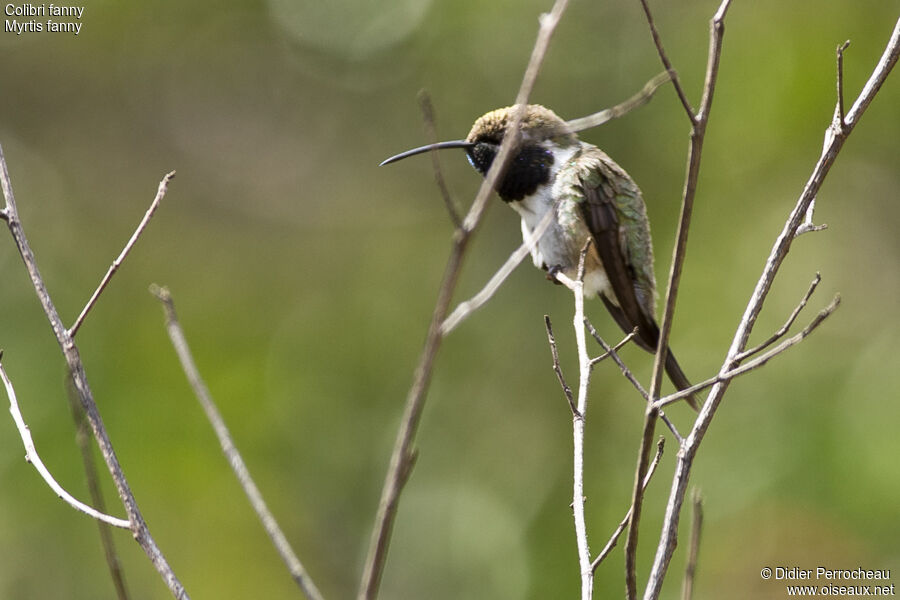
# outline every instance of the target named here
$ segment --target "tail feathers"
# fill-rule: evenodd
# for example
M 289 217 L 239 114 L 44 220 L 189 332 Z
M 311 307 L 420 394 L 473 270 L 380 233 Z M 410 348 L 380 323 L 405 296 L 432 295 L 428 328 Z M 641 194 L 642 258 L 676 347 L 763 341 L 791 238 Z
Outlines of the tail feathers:
M 634 344 L 652 354 L 655 353 L 660 334 L 658 326 L 654 319 L 641 312 L 639 316 L 641 322 L 637 324 L 638 328 L 637 335 L 633 338 Z M 691 384 L 682 370 L 670 348 L 666 357 L 665 369 L 668 377 L 679 391 L 689 388 Z M 628 333 L 634 329 L 635 324 L 631 322 L 622 309 L 601 292 L 599 295 L 608 310 L 622 330 Z M 694 410 L 699 411 L 699 406 L 693 394 L 685 398 L 687 402 Z
M 680 391 L 690 388 L 692 385 L 682 370 L 670 348 L 668 349 L 665 367 L 666 372 L 673 385 Z M 694 410 L 699 412 L 699 406 L 695 397 L 692 393 L 684 399 Z

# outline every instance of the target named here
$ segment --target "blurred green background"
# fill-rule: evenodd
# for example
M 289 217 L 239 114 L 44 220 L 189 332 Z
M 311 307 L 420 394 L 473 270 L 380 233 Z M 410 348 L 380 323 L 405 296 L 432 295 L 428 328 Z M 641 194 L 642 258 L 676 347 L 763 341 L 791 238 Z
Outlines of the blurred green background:
M 478 115 L 512 102 L 548 0 L 486 3 L 467 0 L 87 2 L 80 34 L 0 35 L 0 134 L 23 222 L 59 311 L 70 324 L 144 213 L 166 171 L 179 172 L 157 216 L 77 336 L 87 373 L 116 449 L 154 535 L 193 598 L 298 597 L 296 589 L 247 504 L 175 360 L 150 283 L 169 285 L 200 367 L 258 484 L 326 597 L 349 598 L 355 591 L 395 431 L 448 252 L 451 229 L 426 157 L 379 169 L 382 158 L 427 141 L 415 95 L 424 87 L 433 95 L 441 139 L 462 138 Z M 697 598 L 781 598 L 784 583 L 760 580 L 761 567 L 900 568 L 900 378 L 898 298 L 900 285 L 900 73 L 893 74 L 849 141 L 820 193 L 816 218 L 829 229 L 797 239 L 755 330 L 758 342 L 780 326 L 818 270 L 824 278 L 801 324 L 840 291 L 843 306 L 806 342 L 731 387 L 701 450 L 692 480 L 706 499 L 706 516 L 696 590 Z M 565 372 L 576 381 L 570 295 L 527 264 L 442 346 L 418 439 L 420 458 L 403 498 L 383 585 L 383 598 L 571 598 L 578 593 L 578 573 L 571 516 L 571 418 L 552 371 L 541 316 L 554 318 Z M 730 14 L 672 343 L 687 373 L 697 381 L 716 372 L 770 247 L 818 157 L 835 102 L 835 46 L 850 38 L 845 64 L 848 105 L 869 76 L 899 14 L 895 1 L 734 1 Z M 11 419 L 0 419 L 0 599 L 113 598 L 94 523 L 58 501 L 29 465 Z M 556 34 L 532 98 L 571 119 L 618 103 L 661 69 L 638 2 L 572 2 Z M 63 362 L 10 237 L 0 235 L 0 347 L 42 457 L 58 479 L 79 498 L 88 498 L 65 393 Z M 683 179 L 688 125 L 671 88 L 633 114 L 582 136 L 608 151 L 642 186 L 653 225 L 659 278 L 667 274 Z M 595 370 L 587 425 L 586 486 L 589 535 L 596 552 L 627 509 L 643 411 L 635 395 L 611 363 Z M 693 102 L 699 102 L 713 1 L 653 3 L 664 42 Z M 520 241 L 518 219 L 495 199 L 468 257 L 456 299 L 474 294 Z M 671 440 L 645 507 L 639 561 L 642 581 L 653 557 L 676 450 Z M 127 531 L 114 533 L 130 589 L 136 598 L 166 598 L 169 594 Z M 445 154 L 445 174 L 454 196 L 467 204 L 480 182 L 460 153 Z M 623 558 L 619 548 L 596 575 L 597 597 L 621 597 Z M 678 598 L 689 520 L 686 515 L 665 598 Z M 620 337 L 599 302 L 589 304 L 590 315 L 609 341 Z M 650 356 L 630 347 L 623 356 L 646 381 Z M 109 511 L 124 514 L 104 475 Z M 677 406 L 671 415 L 687 431 L 690 415 Z

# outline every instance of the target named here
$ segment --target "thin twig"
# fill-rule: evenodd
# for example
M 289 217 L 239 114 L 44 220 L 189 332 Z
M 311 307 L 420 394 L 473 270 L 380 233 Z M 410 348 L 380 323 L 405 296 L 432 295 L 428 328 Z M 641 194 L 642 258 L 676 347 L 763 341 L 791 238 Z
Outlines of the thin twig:
M 0 182 L 6 202 L 6 222 L 32 281 L 33 286 L 67 363 L 67 367 L 99 448 L 124 506 L 133 536 L 177 600 L 186 600 L 189 596 L 154 540 L 138 507 L 137 502 L 122 469 L 93 397 L 84 369 L 77 346 L 63 323 L 46 287 L 20 221 L 4 155 L 0 146 Z
M 718 75 L 724 31 L 724 19 L 731 0 L 723 0 L 710 22 L 710 37 L 706 73 L 700 107 L 695 115 L 677 79 L 673 76 L 673 81 L 692 127 L 687 165 L 687 171 L 682 197 L 681 211 L 670 270 L 649 392 L 650 401 L 645 415 L 644 428 L 635 473 L 633 492 L 634 515 L 631 521 L 626 542 L 626 599 L 632 600 L 636 599 L 636 550 L 643 495 L 641 483 L 649 458 L 650 444 L 658 415 L 654 402 L 659 397 L 679 285 L 686 252 L 688 237 L 701 162 L 703 144 Z M 665 53 L 646 0 L 641 0 L 660 58 L 667 70 L 672 71 L 671 65 Z
M 216 434 L 224 454 L 235 475 L 263 526 L 294 580 L 309 600 L 322 600 L 322 596 L 290 545 L 265 502 L 231 436 L 226 424 L 198 370 L 176 313 L 172 296 L 167 288 L 153 285 L 150 292 L 161 301 L 165 312 L 166 328 L 183 370 L 193 390 Z
M 785 335 L 793 324 L 811 297 L 821 280 L 821 275 L 817 272 L 808 289 L 804 296 L 792 312 L 783 326 L 762 343 L 737 355 L 736 360 L 740 362 L 749 357 L 765 349 Z
M 56 493 L 58 497 L 77 510 L 95 519 L 119 528 L 129 529 L 131 525 L 128 520 L 117 518 L 99 511 L 77 500 L 62 487 L 53 477 L 42 461 L 36 450 L 29 428 L 26 424 L 19 408 L 14 388 L 3 367 L 0 362 L 0 375 L 8 396 L 10 405 L 10 412 L 18 430 L 26 451 L 26 461 L 32 464 L 40 475 L 52 490 Z
M 619 538 L 631 519 L 632 512 L 632 508 L 630 507 L 604 547 L 592 563 L 592 571 L 596 572 L 597 568 L 610 553 L 615 546 Z M 661 459 L 663 453 L 665 438 L 661 435 L 657 442 L 657 448 L 656 453 L 648 469 L 642 484 L 645 490 L 648 485 Z
M 811 322 L 802 330 L 793 336 L 785 340 L 777 346 L 747 362 L 715 376 L 684 390 L 679 391 L 655 401 L 658 407 L 666 406 L 696 392 L 745 374 L 763 365 L 776 356 L 802 341 L 840 306 L 840 296 L 836 294 L 831 303 L 821 310 Z
M 76 430 L 76 443 L 79 448 L 82 458 L 86 481 L 93 505 L 101 512 L 106 512 L 105 501 L 102 493 L 90 443 L 89 427 L 75 391 L 69 379 L 67 379 L 67 391 L 72 415 Z M 115 546 L 111 528 L 107 523 L 98 520 L 97 524 L 105 558 L 116 593 L 117 600 L 128 600 L 129 596 L 125 582 L 124 575 Z
M 636 328 L 621 342 L 615 347 L 610 347 L 602 338 L 588 319 L 586 318 L 585 323 L 590 333 L 598 343 L 606 351 L 599 358 L 610 356 L 617 365 L 622 373 L 632 384 L 646 402 L 650 399 L 646 391 L 623 361 L 618 355 L 617 351 L 620 346 L 624 344 L 627 340 L 632 339 L 636 332 Z M 661 409 L 659 415 L 674 436 L 677 442 L 681 444 L 683 438 L 676 427 Z
M 456 286 L 468 243 L 481 220 L 489 198 L 512 158 L 514 147 L 518 142 L 518 131 L 525 109 L 553 33 L 567 5 L 568 0 L 556 0 L 551 12 L 541 16 L 537 39 L 516 99 L 517 107 L 509 129 L 517 135 L 505 135 L 498 152 L 461 226 L 456 229 L 450 254 L 438 295 L 428 332 L 407 398 L 384 483 L 358 593 L 359 600 L 371 600 L 376 597 L 383 572 L 401 491 L 409 476 L 414 453 L 412 447 L 421 417 L 435 359 L 442 340 L 441 326 L 447 314 L 451 298 Z
M 437 149 L 429 152 L 431 156 L 435 181 L 451 220 L 456 228 L 462 226 L 462 219 L 459 208 L 450 193 L 443 175 Z M 423 89 L 418 93 L 418 98 L 423 117 L 428 143 L 434 143 L 438 141 L 434 108 L 429 93 Z
M 635 328 L 632 332 L 628 333 L 621 341 L 602 354 L 591 359 L 591 366 L 593 367 L 600 362 L 612 356 L 617 356 L 617 352 L 628 343 L 634 339 L 637 329 Z M 592 336 L 599 341 L 599 336 L 587 317 L 586 319 L 586 325 L 588 325 L 591 331 Z M 606 344 L 603 341 L 601 345 Z
M 782 263 L 787 254 L 805 215 L 846 140 L 878 92 L 900 56 L 900 19 L 898 19 L 880 60 L 851 108 L 845 116 L 845 128 L 841 130 L 829 124 L 825 146 L 802 192 L 788 218 L 772 249 L 738 326 L 721 371 L 728 372 L 738 366 L 736 358 L 744 349 L 766 298 Z M 726 391 L 730 380 L 726 380 L 714 384 L 677 459 L 659 542 L 643 600 L 654 600 L 658 598 L 676 543 L 680 513 L 696 453 Z
M 659 56 L 671 79 L 679 99 L 692 122 L 695 122 L 696 117 L 679 79 L 677 74 L 667 56 L 664 49 L 650 9 L 647 0 L 641 0 L 641 4 L 644 10 L 651 33 L 651 35 Z
M 657 75 L 647 82 L 641 90 L 626 100 L 612 107 L 584 117 L 567 121 L 566 124 L 572 132 L 578 132 L 601 125 L 613 119 L 618 118 L 643 105 L 650 101 L 659 87 L 671 79 L 671 73 L 667 71 Z
M 118 256 L 112 263 L 107 272 L 73 324 L 69 329 L 68 333 L 70 337 L 74 338 L 86 317 L 97 301 L 99 297 L 109 283 L 111 279 L 140 237 L 159 206 L 167 191 L 168 184 L 175 175 L 175 170 L 164 176 L 159 184 L 157 193 L 155 197 L 135 231 Z
M 446 336 L 474 312 L 487 302 L 515 269 L 532 251 L 555 217 L 555 204 L 542 218 L 531 233 L 494 274 L 480 291 L 469 299 L 459 303 L 450 315 L 441 323 L 441 335 Z
M 693 586 L 695 577 L 699 547 L 703 521 L 703 505 L 701 495 L 696 487 L 692 495 L 693 513 L 691 532 L 688 551 L 688 556 L 685 568 L 685 575 L 682 588 L 682 600 L 691 600 L 693 596 Z
M 572 414 L 577 418 L 582 418 L 575 403 L 572 391 L 566 381 L 561 369 L 560 365 L 557 344 L 552 329 L 551 321 L 549 316 L 545 314 L 544 320 L 553 363 L 553 369 L 556 375 L 568 402 Z

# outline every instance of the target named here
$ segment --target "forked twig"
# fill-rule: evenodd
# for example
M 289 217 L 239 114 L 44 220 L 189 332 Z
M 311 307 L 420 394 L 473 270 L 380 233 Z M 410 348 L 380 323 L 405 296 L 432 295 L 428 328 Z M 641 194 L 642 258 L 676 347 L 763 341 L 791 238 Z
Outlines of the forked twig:
M 155 197 L 135 231 L 123 249 L 111 265 L 107 272 L 73 324 L 68 331 L 69 336 L 74 338 L 83 322 L 118 269 L 138 240 L 149 223 L 166 193 L 168 184 L 175 175 L 175 170 L 164 176 L 159 184 L 157 193 Z
M 737 355 L 736 360 L 741 361 L 767 348 L 786 334 L 808 302 L 821 280 L 821 275 L 817 272 L 808 289 L 804 296 L 789 316 L 784 325 L 763 342 L 752 348 L 744 351 Z
M 6 203 L 2 213 L 31 279 L 33 286 L 63 354 L 78 397 L 126 512 L 133 536 L 176 599 L 186 600 L 189 596 L 152 536 L 140 510 L 119 462 L 93 397 L 76 344 L 63 323 L 46 287 L 21 223 L 4 156 L 0 147 L 0 183 Z

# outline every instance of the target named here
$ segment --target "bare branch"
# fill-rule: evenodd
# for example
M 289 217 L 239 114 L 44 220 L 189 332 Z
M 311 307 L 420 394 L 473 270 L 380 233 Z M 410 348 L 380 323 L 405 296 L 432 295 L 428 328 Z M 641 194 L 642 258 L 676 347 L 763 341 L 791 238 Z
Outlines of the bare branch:
M 102 493 L 90 443 L 89 427 L 75 391 L 69 379 L 67 389 L 70 406 L 76 430 L 76 442 L 81 453 L 86 480 L 93 505 L 101 512 L 106 512 L 105 502 Z M 128 600 L 129 596 L 125 582 L 124 575 L 112 535 L 112 530 L 108 524 L 98 520 L 98 527 L 105 558 L 116 593 L 117 600 Z
M 780 266 L 788 252 L 803 219 L 848 136 L 860 119 L 900 57 L 900 19 L 898 19 L 880 60 L 845 118 L 846 127 L 842 130 L 829 126 L 825 146 L 797 202 L 774 245 L 741 319 L 722 368 L 722 372 L 728 372 L 737 366 L 736 358 L 744 349 Z M 678 457 L 657 551 L 644 596 L 644 600 L 654 600 L 659 597 L 663 581 L 676 544 L 679 517 L 695 455 L 728 386 L 729 379 L 714 384 Z M 750 362 L 739 368 L 750 367 Z
M 101 512 L 77 500 L 62 487 L 53 477 L 45 466 L 37 452 L 30 431 L 21 414 L 14 389 L 1 363 L 0 364 L 0 377 L 5 387 L 10 403 L 10 411 L 20 435 L 26 451 L 26 461 L 32 464 L 51 489 L 56 493 L 58 497 L 77 510 L 95 519 L 119 528 L 129 529 L 131 525 L 128 520 L 117 518 Z
M 691 600 L 693 593 L 693 585 L 695 576 L 703 519 L 703 507 L 702 498 L 697 488 L 694 488 L 692 499 L 693 509 L 693 518 L 688 553 L 688 557 L 685 569 L 685 575 L 682 590 L 682 600 Z
M 494 274 L 483 288 L 471 298 L 458 304 L 451 314 L 441 323 L 441 335 L 446 336 L 473 313 L 488 301 L 515 269 L 530 253 L 544 234 L 555 216 L 555 205 L 542 218 L 533 231 Z
M 652 38 L 655 45 L 661 61 L 669 74 L 679 99 L 692 123 L 696 120 L 693 109 L 680 83 L 677 73 L 674 69 L 665 52 L 649 6 L 646 0 L 641 0 L 641 4 L 644 10 L 651 33 Z
M 149 291 L 162 302 L 165 313 L 167 331 L 185 374 L 193 390 L 216 434 L 224 454 L 235 475 L 263 526 L 294 580 L 306 596 L 311 600 L 322 600 L 322 596 L 293 550 L 266 504 L 247 467 L 235 445 L 227 426 L 199 372 L 176 314 L 173 300 L 168 288 L 153 285 Z
M 692 126 L 686 178 L 682 198 L 681 212 L 668 282 L 649 392 L 651 401 L 659 397 L 675 306 L 683 265 L 686 255 L 687 242 L 700 168 L 702 150 L 717 79 L 724 32 L 724 21 L 730 0 L 723 0 L 710 22 L 710 35 L 707 66 L 700 108 L 695 116 L 676 76 L 672 79 Z M 644 429 L 635 474 L 633 493 L 634 513 L 626 541 L 626 599 L 632 600 L 636 599 L 636 549 L 643 494 L 641 483 L 649 458 L 650 444 L 658 415 L 654 402 L 649 402 L 645 416 Z M 667 70 L 671 72 L 672 68 L 664 51 L 646 0 L 641 0 L 660 58 Z
M 649 396 L 644 388 L 618 355 L 617 350 L 627 339 L 632 339 L 636 331 L 636 328 L 618 345 L 614 348 L 603 340 L 590 321 L 586 319 L 585 323 L 591 335 L 604 350 L 604 354 L 596 360 L 610 356 L 619 368 L 622 373 L 635 388 L 645 401 L 649 401 Z
M 610 347 L 600 336 L 590 321 L 586 319 L 585 324 L 591 334 L 598 343 L 605 350 L 604 354 L 597 358 L 592 360 L 592 368 L 594 363 L 600 359 L 610 356 L 617 365 L 624 376 L 628 379 L 646 402 L 650 399 L 646 391 L 633 374 L 618 355 L 617 351 L 624 343 L 633 338 L 636 332 L 636 328 L 624 339 L 615 347 Z M 675 426 L 663 411 L 660 411 L 660 417 L 664 422 L 672 433 L 679 444 L 683 441 L 683 438 Z
M 821 280 L 821 275 L 817 272 L 807 291 L 804 296 L 792 312 L 783 326 L 762 343 L 737 355 L 735 359 L 739 362 L 763 350 L 768 347 L 786 334 L 809 300 Z
M 168 184 L 175 175 L 175 170 L 164 176 L 159 184 L 157 193 L 151 204 L 137 228 L 116 259 L 112 263 L 107 272 L 79 315 L 74 323 L 69 329 L 68 333 L 70 337 L 74 338 L 87 315 L 93 307 L 115 273 L 136 243 L 148 224 L 166 193 Z
M 458 206 L 452 197 L 446 184 L 440 164 L 439 153 L 436 149 L 429 153 L 431 156 L 435 181 L 454 226 L 458 229 L 462 224 L 462 219 Z M 419 92 L 418 97 L 423 116 L 428 142 L 434 143 L 438 141 L 436 129 L 434 108 L 429 93 L 424 89 Z
M 550 316 L 544 315 L 545 327 L 548 337 L 548 341 L 550 346 L 553 363 L 553 368 L 556 375 L 566 397 L 572 413 L 576 418 L 583 418 L 576 407 L 572 391 L 565 379 L 560 366 L 557 345 L 553 334 Z
M 615 546 L 618 540 L 631 518 L 633 508 L 629 507 L 628 511 L 602 550 L 594 560 L 591 566 L 594 573 L 600 564 L 610 553 Z M 661 435 L 657 442 L 657 448 L 656 453 L 648 469 L 642 484 L 645 491 L 661 459 L 663 453 L 665 438 Z
M 16 204 L 4 156 L 0 146 L 0 182 L 6 202 L 6 222 L 32 281 L 33 286 L 63 354 L 76 391 L 104 460 L 115 484 L 119 496 L 123 503 L 133 535 L 175 598 L 181 600 L 190 598 L 154 540 L 139 509 L 134 495 L 123 472 L 96 405 L 87 379 L 77 346 L 62 321 L 51 299 L 39 270 L 18 215 Z
M 683 398 L 693 392 L 708 388 L 717 383 L 727 381 L 744 374 L 764 365 L 770 360 L 803 340 L 840 306 L 840 296 L 836 294 L 831 303 L 821 310 L 813 320 L 800 332 L 768 351 L 758 356 L 752 360 L 684 390 L 682 390 L 660 399 L 655 403 L 660 407 L 665 406 Z
M 588 116 L 568 121 L 566 124 L 572 132 L 578 132 L 601 125 L 613 119 L 618 118 L 649 102 L 659 87 L 671 79 L 671 73 L 667 71 L 655 76 L 636 94 L 619 104 Z
M 446 317 L 452 295 L 455 289 L 469 240 L 479 224 L 489 197 L 513 156 L 514 145 L 518 143 L 519 129 L 526 105 L 553 33 L 567 5 L 568 0 L 556 0 L 551 13 L 542 15 L 537 39 L 516 99 L 517 107 L 509 129 L 517 135 L 506 135 L 497 154 L 461 226 L 457 228 L 424 347 L 408 394 L 383 488 L 358 593 L 359 600 L 371 600 L 376 597 L 383 572 L 401 491 L 409 474 L 413 455 L 412 446 L 420 420 L 435 358 L 443 337 L 440 327 Z

